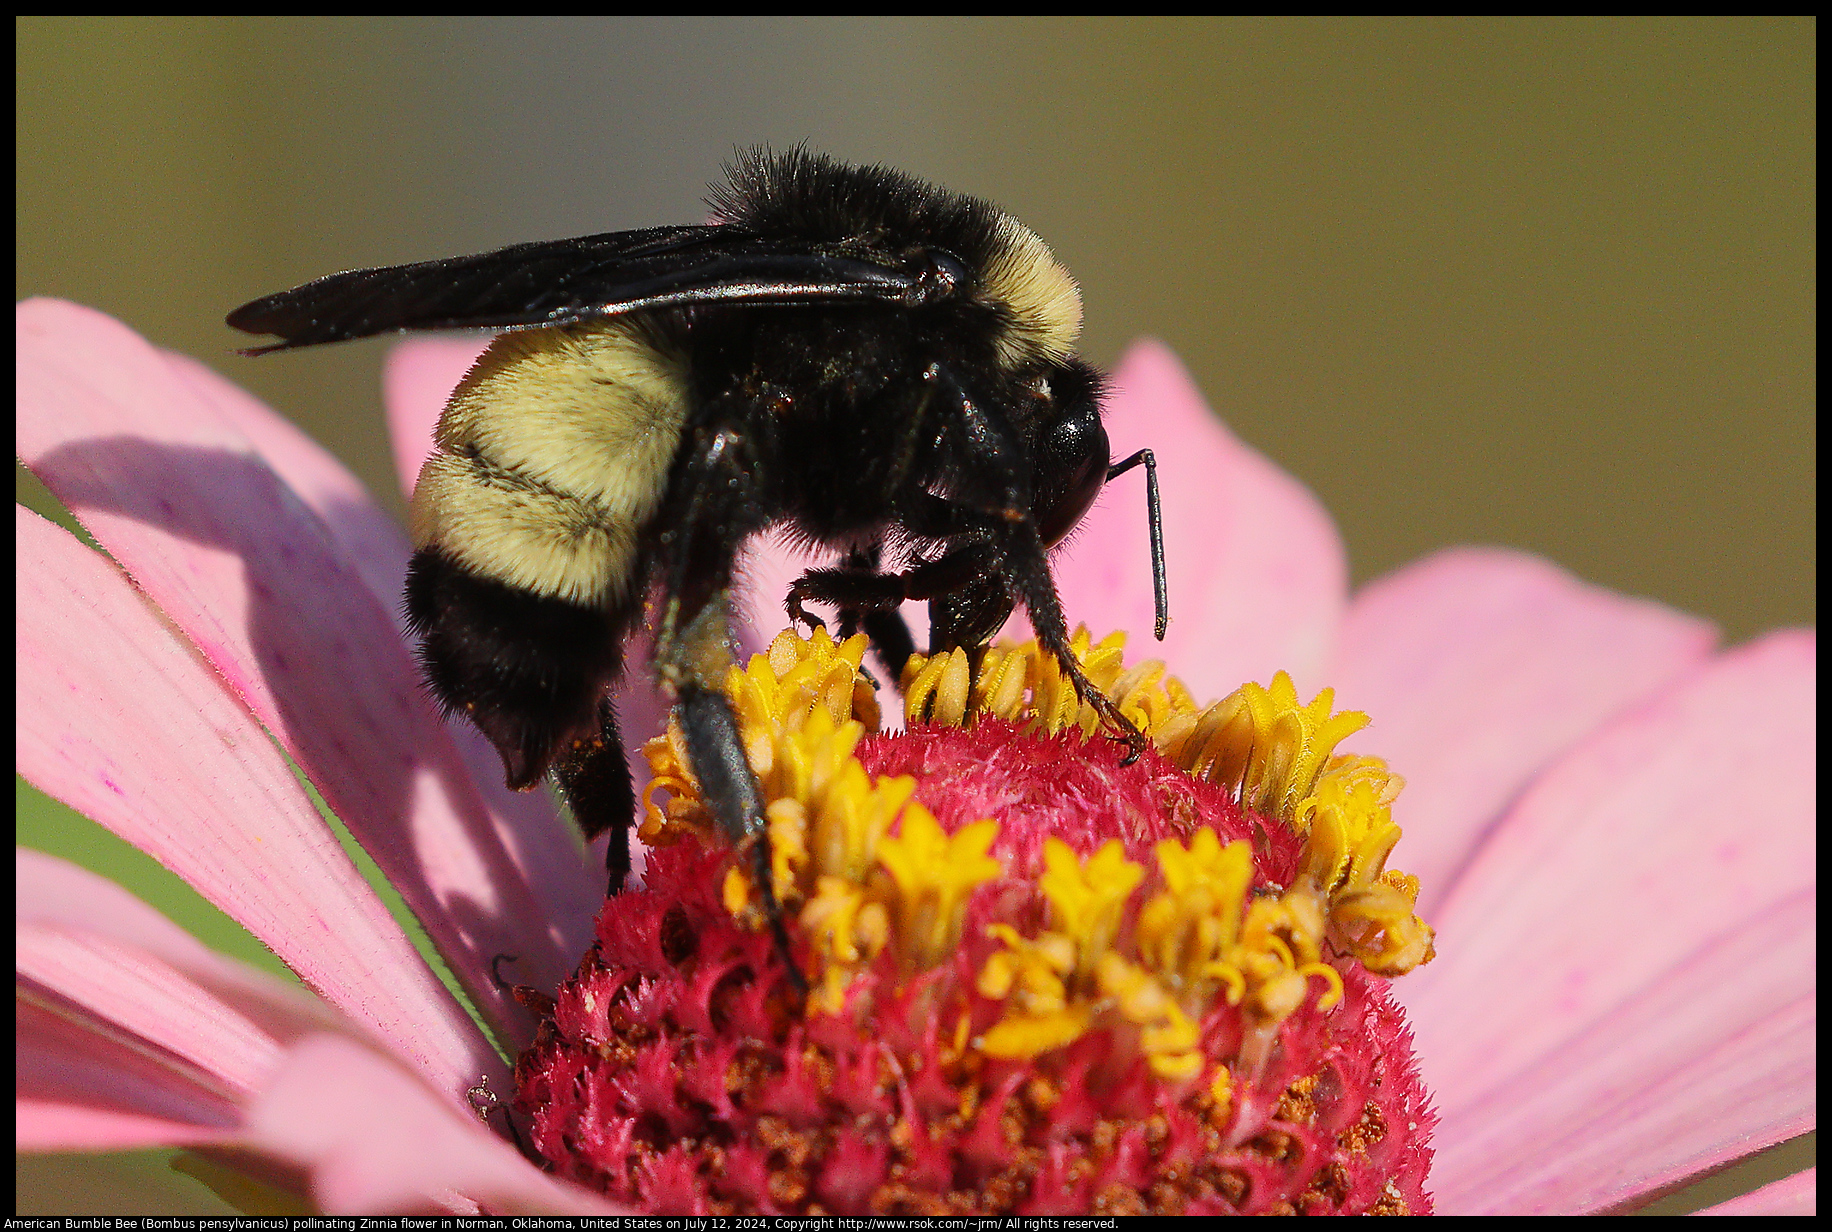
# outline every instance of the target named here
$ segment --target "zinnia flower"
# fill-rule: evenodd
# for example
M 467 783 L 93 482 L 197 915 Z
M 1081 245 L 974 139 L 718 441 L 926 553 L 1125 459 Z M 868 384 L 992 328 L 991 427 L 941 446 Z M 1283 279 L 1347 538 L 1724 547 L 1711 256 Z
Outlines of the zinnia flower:
M 19 851 L 17 1125 L 22 1150 L 190 1145 L 303 1194 L 325 1210 L 613 1210 L 598 1192 L 545 1174 L 517 1152 L 502 1104 L 536 1097 L 526 1059 L 519 1089 L 495 1045 L 538 1059 L 579 1038 L 599 877 L 541 798 L 505 794 L 489 750 L 431 714 L 394 615 L 408 545 L 344 470 L 296 430 L 199 364 L 157 351 L 109 319 L 67 304 L 36 300 L 19 308 L 19 452 L 109 554 L 19 512 L 19 769 L 29 780 L 152 853 L 272 948 L 322 1001 L 215 956 L 120 889 L 50 857 Z M 1287 670 L 1300 698 L 1333 686 L 1336 705 L 1373 716 L 1338 752 L 1380 755 L 1408 784 L 1391 813 L 1406 835 L 1395 861 L 1419 878 L 1417 911 L 1437 932 L 1437 960 L 1394 983 L 1439 1120 L 1428 1190 L 1439 1213 L 1569 1213 L 1627 1208 L 1813 1126 L 1814 635 L 1786 630 L 1722 653 L 1703 621 L 1583 585 L 1541 561 L 1492 549 L 1443 552 L 1346 598 L 1340 543 L 1307 492 L 1227 435 L 1162 348 L 1142 344 L 1120 365 L 1109 423 L 1117 448 L 1158 447 L 1175 620 L 1157 655 L 1201 702 Z M 925 932 L 883 888 L 825 900 L 832 956 L 808 996 L 845 1004 L 871 957 L 851 943 L 887 936 L 933 965 L 966 954 L 983 1014 L 965 1033 L 1028 1064 L 1076 1014 L 1131 1015 L 1133 1046 L 1161 1083 L 1218 1076 L 1133 963 L 1078 971 L 1079 957 L 1166 935 L 1172 907 L 1146 918 L 1184 860 L 1221 860 L 1187 845 L 1165 865 L 1066 834 L 1068 854 L 1038 843 L 1028 931 L 987 919 Z M 1151 589 L 1137 504 L 1110 493 L 1057 564 L 1066 611 L 1096 631 L 1148 628 Z M 412 473 L 440 399 L 475 350 L 424 340 L 397 351 L 389 398 L 403 469 Z M 445 988 L 348 862 L 293 765 L 398 887 L 474 1012 Z M 610 905 L 598 932 L 667 963 L 704 939 L 666 912 L 643 922 L 644 889 Z M 907 807 L 893 836 L 968 877 L 998 848 L 964 815 L 926 832 Z M 717 876 L 690 836 L 653 859 L 701 870 L 707 908 L 744 911 L 745 885 Z M 705 1039 L 781 1008 L 727 983 L 699 1027 Z M 881 1175 L 883 1144 L 828 1138 L 837 1178 Z M 1806 1174 L 1736 1203 L 1739 1213 L 1811 1209 Z M 1048 1084 L 1013 1095 L 1033 1119 L 1090 1114 Z M 1323 1012 L 1333 981 L 1311 970 L 1283 1024 Z M 1168 1139 L 1118 1127 L 1107 1152 L 1162 1160 Z M 773 613 L 787 566 L 761 557 L 753 570 L 756 608 Z M 621 703 L 628 733 L 657 736 L 666 713 L 654 700 Z M 806 1136 L 728 1162 L 782 1174 Z M 1217 958 L 1208 977 L 1220 1005 L 1256 976 Z M 939 1125 L 936 1083 L 912 1076 L 901 1093 Z M 706 1064 L 700 1088 L 717 1121 L 730 1067 Z M 632 1066 L 617 1097 L 679 1082 Z M 677 774 L 672 822 L 691 830 L 691 782 Z M 992 719 L 945 739 L 1016 739 Z M 530 1146 L 561 1174 L 535 1108 Z M 1072 1188 L 1077 1177 L 1044 1158 L 1032 1174 Z M 1348 992 L 1382 1001 L 1384 980 L 1364 976 Z M 953 1018 L 930 1041 L 959 1049 Z M 1210 1109 L 1239 1093 L 1209 1081 Z

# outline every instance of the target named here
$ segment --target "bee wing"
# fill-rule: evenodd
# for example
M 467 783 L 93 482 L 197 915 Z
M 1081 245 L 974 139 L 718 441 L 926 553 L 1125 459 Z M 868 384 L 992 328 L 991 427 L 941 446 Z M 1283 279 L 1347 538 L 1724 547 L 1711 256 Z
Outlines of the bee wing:
M 766 237 L 729 225 L 666 227 L 522 244 L 478 255 L 338 273 L 249 302 L 227 315 L 227 324 L 246 333 L 278 335 L 283 341 L 246 352 L 257 354 L 406 330 L 550 326 L 656 308 L 709 302 L 802 303 L 845 301 L 895 302 L 906 297 L 919 285 L 916 273 L 804 240 Z

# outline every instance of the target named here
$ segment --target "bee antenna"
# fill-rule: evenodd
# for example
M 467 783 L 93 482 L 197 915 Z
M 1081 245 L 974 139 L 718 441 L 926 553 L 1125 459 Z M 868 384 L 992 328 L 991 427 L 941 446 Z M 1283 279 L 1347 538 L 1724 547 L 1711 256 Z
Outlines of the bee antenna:
M 1160 494 L 1154 456 L 1151 450 L 1143 449 L 1109 468 L 1106 478 L 1108 482 L 1142 463 L 1146 469 L 1148 513 L 1154 590 L 1155 616 L 1154 636 L 1159 642 L 1164 639 L 1168 622 L 1167 573 L 1165 559 Z

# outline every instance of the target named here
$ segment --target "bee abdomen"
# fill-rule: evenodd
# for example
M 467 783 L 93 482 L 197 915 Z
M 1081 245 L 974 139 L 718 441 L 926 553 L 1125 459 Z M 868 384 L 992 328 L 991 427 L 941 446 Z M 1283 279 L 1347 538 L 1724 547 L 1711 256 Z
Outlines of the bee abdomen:
M 421 640 L 420 658 L 429 686 L 445 709 L 465 713 L 496 747 L 503 760 L 507 785 L 518 790 L 534 785 L 574 741 L 591 740 L 600 731 L 599 701 L 622 664 L 621 641 L 625 620 L 604 606 L 539 595 L 474 573 L 434 547 L 417 551 L 408 570 L 405 601 L 410 627 Z
M 645 580 L 642 538 L 663 499 L 687 412 L 688 392 L 682 361 L 657 349 L 634 323 L 616 322 L 595 326 L 525 331 L 498 337 L 461 382 L 441 419 L 435 451 L 422 469 L 411 506 L 415 547 L 435 549 L 470 572 L 528 592 L 578 604 L 619 606 L 641 591 Z

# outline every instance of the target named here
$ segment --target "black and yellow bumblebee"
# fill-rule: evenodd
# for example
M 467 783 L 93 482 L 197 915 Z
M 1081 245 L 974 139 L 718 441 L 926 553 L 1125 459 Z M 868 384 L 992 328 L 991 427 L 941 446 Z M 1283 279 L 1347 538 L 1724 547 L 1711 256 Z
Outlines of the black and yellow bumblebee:
M 1039 238 L 1000 209 L 887 168 L 851 166 L 798 149 L 742 152 L 709 200 L 715 221 L 524 244 L 477 255 L 335 274 L 236 308 L 229 325 L 282 340 L 251 355 L 404 330 L 502 330 L 453 392 L 412 498 L 413 554 L 404 602 L 429 688 L 446 710 L 465 714 L 499 750 L 509 787 L 528 790 L 551 772 L 587 838 L 609 831 L 609 889 L 622 887 L 635 799 L 608 693 L 623 665 L 623 643 L 654 593 L 654 667 L 674 706 L 702 792 L 725 831 L 750 852 L 779 939 L 760 794 L 723 688 L 732 653 L 734 559 L 749 537 L 783 523 L 806 543 L 838 552 L 838 564 L 805 572 L 786 597 L 790 614 L 806 620 L 805 601 L 833 604 L 844 632 L 863 627 L 894 681 L 915 643 L 896 608 L 910 598 L 930 603 L 930 651 L 982 647 L 1019 604 L 1077 689 L 1137 755 L 1145 739 L 1080 672 L 1046 555 L 1078 523 L 1108 479 L 1142 461 L 1147 464 L 1160 639 L 1165 617 L 1161 538 L 1149 451 L 1113 466 L 1101 418 L 1102 376 L 1074 352 L 1082 316 L 1079 287 Z

